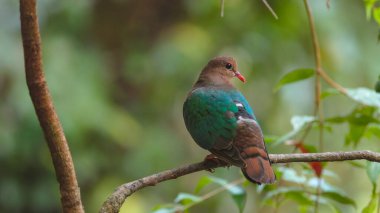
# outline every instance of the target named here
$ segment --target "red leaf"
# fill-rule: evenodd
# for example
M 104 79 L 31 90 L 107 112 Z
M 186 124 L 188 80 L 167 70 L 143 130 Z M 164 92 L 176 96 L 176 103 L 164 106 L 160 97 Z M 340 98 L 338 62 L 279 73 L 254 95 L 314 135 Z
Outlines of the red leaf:
M 311 162 L 308 164 L 310 164 L 314 171 L 317 176 L 317 177 L 321 177 L 323 169 L 322 164 L 321 162 Z
M 323 169 L 322 163 L 320 162 L 309 162 L 308 164 L 311 166 L 317 177 L 321 177 Z M 310 153 L 310 151 L 302 144 L 304 143 L 298 143 L 294 145 L 303 153 Z

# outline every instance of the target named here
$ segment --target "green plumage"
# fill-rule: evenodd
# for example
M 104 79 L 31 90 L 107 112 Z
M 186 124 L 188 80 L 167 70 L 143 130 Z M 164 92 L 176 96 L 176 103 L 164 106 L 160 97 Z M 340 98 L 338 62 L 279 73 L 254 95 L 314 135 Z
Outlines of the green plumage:
M 235 77 L 244 82 L 246 80 L 237 69 L 236 61 L 232 58 L 223 56 L 212 59 L 208 63 L 203 69 L 188 95 L 183 107 L 183 115 L 186 127 L 194 140 L 199 146 L 212 152 L 211 158 L 215 157 L 231 165 L 240 167 L 245 177 L 253 183 L 273 183 L 276 179 L 268 157 L 265 146 L 261 129 L 255 118 L 254 114 L 246 99 L 229 81 Z
M 249 111 L 249 113 L 253 115 L 252 111 L 244 97 L 237 90 L 231 89 L 230 90 L 212 87 L 202 87 L 194 90 L 191 93 L 188 97 L 184 105 L 183 114 L 186 126 L 188 130 L 198 145 L 205 149 L 210 149 L 215 143 L 231 141 L 236 136 L 237 118 L 233 115 L 238 112 L 238 108 L 235 103 L 237 101 L 242 102 Z

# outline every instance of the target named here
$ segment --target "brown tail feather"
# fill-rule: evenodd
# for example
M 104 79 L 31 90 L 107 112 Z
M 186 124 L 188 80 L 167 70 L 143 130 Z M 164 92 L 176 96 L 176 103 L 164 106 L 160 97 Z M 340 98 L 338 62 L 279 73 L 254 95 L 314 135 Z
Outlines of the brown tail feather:
M 243 173 L 246 178 L 252 182 L 259 184 L 264 183 L 264 184 L 273 183 L 276 179 L 276 178 L 267 154 L 265 150 L 257 147 L 247 147 L 241 154 L 244 160 L 246 165 L 242 170 Z

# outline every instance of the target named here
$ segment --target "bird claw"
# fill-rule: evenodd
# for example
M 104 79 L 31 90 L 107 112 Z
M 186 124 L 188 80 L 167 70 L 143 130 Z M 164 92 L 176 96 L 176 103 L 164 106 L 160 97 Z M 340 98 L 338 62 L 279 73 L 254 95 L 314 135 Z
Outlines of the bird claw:
M 213 168 L 208 169 L 206 170 L 210 172 L 210 173 L 214 173 L 215 171 L 215 169 Z
M 205 164 L 209 164 L 219 166 L 227 166 L 227 167 L 231 166 L 231 165 L 217 157 L 217 156 L 213 154 L 210 154 L 205 157 L 204 162 Z M 208 169 L 206 170 L 213 173 L 215 170 L 214 168 L 209 168 L 211 169 Z
M 204 160 L 205 161 L 219 161 L 219 158 L 213 154 L 210 154 L 206 156 Z

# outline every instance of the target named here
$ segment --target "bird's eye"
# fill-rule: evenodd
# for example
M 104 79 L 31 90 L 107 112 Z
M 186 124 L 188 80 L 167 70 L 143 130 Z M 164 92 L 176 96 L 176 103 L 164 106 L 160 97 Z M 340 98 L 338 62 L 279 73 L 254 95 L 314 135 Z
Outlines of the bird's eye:
M 227 63 L 225 67 L 230 70 L 233 68 L 232 64 L 228 63 Z

